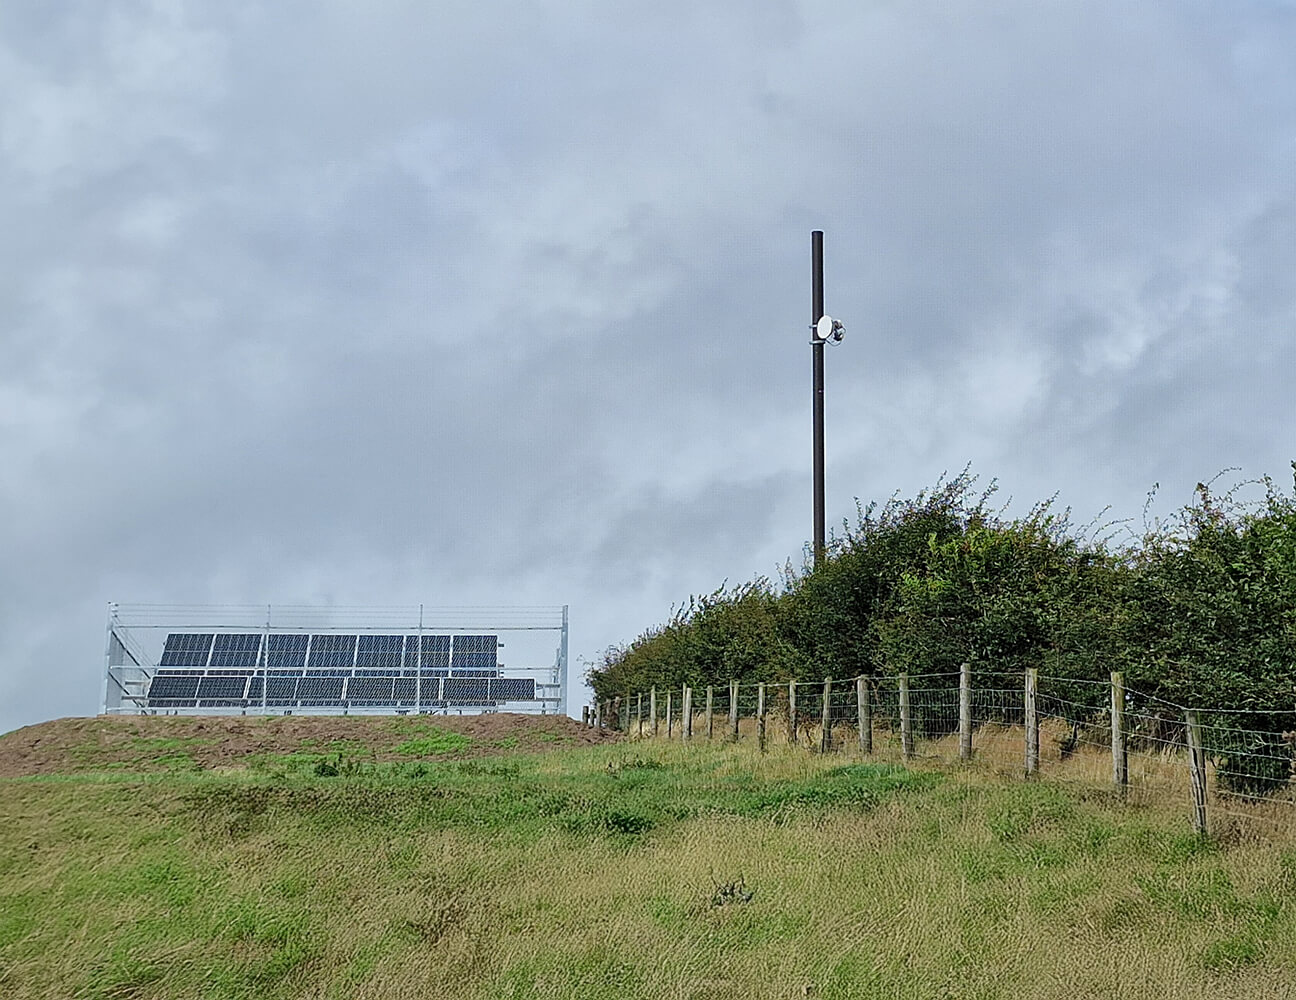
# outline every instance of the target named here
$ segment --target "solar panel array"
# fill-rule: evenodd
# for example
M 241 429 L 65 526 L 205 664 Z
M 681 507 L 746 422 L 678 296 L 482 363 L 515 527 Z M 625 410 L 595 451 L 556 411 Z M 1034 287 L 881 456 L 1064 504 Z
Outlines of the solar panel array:
M 159 666 L 150 681 L 145 697 L 149 709 L 205 708 L 354 708 L 431 709 L 458 706 L 487 707 L 506 701 L 535 700 L 535 679 L 500 677 L 497 655 L 499 644 L 497 635 L 383 635 L 270 633 L 240 633 L 173 633 L 167 636 Z

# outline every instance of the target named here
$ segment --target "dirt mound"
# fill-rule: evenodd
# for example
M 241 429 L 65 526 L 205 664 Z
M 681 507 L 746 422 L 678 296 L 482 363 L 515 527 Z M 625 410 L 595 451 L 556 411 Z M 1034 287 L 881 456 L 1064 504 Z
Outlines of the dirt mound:
M 378 760 L 401 760 L 458 758 L 596 744 L 618 739 L 615 733 L 588 728 L 566 717 L 498 713 L 468 716 L 295 716 L 261 717 L 102 716 L 91 718 L 67 718 L 25 727 L 0 737 L 0 777 L 110 770 L 145 771 L 182 767 L 207 769 L 241 767 L 259 758 L 305 753 L 341 753 Z

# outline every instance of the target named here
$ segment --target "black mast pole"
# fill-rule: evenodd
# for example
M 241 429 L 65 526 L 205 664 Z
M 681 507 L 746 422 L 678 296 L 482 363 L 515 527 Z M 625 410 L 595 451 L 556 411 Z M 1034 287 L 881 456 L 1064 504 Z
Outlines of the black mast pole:
M 818 569 L 825 555 L 824 419 L 824 341 L 815 335 L 813 327 L 824 314 L 823 271 L 823 231 L 812 231 L 812 331 L 813 379 L 813 469 L 814 510 L 813 565 Z

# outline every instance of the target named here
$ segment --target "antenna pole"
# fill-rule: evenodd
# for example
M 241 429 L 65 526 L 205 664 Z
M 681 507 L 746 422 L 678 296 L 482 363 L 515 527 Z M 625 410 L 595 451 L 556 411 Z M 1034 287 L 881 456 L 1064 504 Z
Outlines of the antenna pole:
M 818 570 L 824 557 L 825 549 L 824 424 L 824 342 L 812 334 L 813 382 L 813 484 L 814 502 L 813 567 Z M 812 231 L 812 328 L 824 314 L 823 269 L 823 231 Z

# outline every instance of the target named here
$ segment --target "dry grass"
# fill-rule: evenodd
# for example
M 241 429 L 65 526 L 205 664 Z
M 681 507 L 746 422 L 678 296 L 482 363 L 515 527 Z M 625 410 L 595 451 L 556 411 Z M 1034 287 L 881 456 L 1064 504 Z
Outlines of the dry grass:
M 1222 843 L 1268 842 L 1278 846 L 1296 845 L 1296 786 L 1271 796 L 1248 796 L 1221 791 L 1215 779 L 1214 767 L 1208 763 L 1208 817 L 1211 836 Z M 1112 788 L 1112 762 L 1106 734 L 1081 729 L 1079 741 L 1072 747 L 1073 730 L 1067 722 L 1051 717 L 1040 721 L 1040 780 L 1072 786 L 1079 793 L 1104 794 Z M 1151 807 L 1182 815 L 1184 823 L 1191 823 L 1191 793 L 1187 756 L 1183 748 L 1156 748 L 1136 743 L 1128 749 L 1128 783 L 1121 796 L 1130 806 Z M 1025 777 L 1025 729 L 990 723 L 977 726 L 974 732 L 974 771 L 1016 780 Z M 917 743 L 917 757 L 904 761 L 899 735 L 875 723 L 873 759 L 918 768 L 947 769 L 958 762 L 958 734 Z M 850 753 L 857 748 L 857 730 L 851 722 L 837 722 L 832 729 L 834 751 Z M 771 751 L 788 746 L 786 718 L 772 714 L 768 717 L 766 739 Z M 797 746 L 814 752 L 821 745 L 822 729 L 817 723 L 803 718 L 797 733 Z M 757 719 L 743 716 L 739 723 L 739 744 L 751 746 L 757 742 Z M 727 717 L 716 716 L 715 741 L 726 742 L 730 732 Z M 696 716 L 694 742 L 705 742 L 704 717 Z M 676 721 L 674 739 L 679 740 L 681 722 Z M 953 777 L 965 772 L 963 768 L 948 771 Z M 665 738 L 664 724 L 658 738 Z

